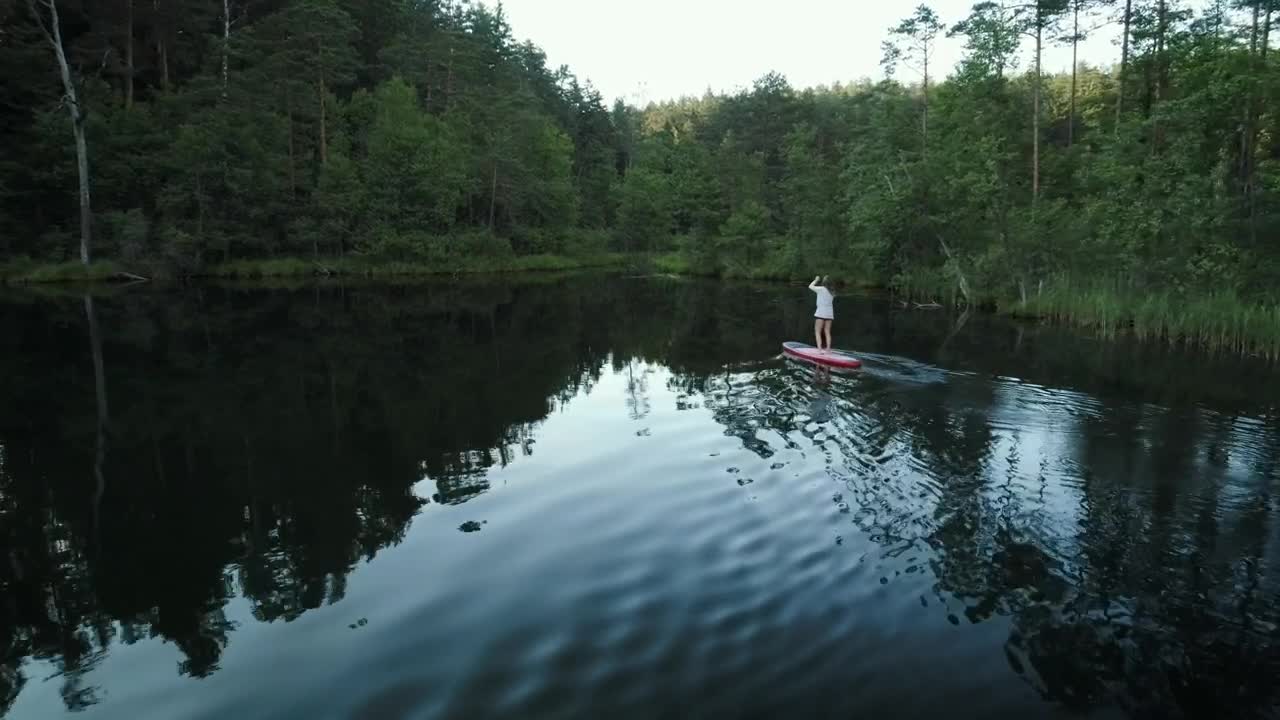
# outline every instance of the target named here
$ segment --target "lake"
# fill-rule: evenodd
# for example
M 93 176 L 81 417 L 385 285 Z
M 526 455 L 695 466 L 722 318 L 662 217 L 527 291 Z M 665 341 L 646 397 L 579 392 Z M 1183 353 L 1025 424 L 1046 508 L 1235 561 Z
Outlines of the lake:
M 1280 710 L 1280 384 L 1271 365 L 951 311 L 904 310 L 883 296 L 838 297 L 835 343 L 865 360 L 861 371 L 826 374 L 779 356 L 782 340 L 812 341 L 812 295 L 805 287 L 598 274 L 394 284 L 210 285 L 0 294 L 0 715 L 9 718 L 252 718 L 1275 717 Z

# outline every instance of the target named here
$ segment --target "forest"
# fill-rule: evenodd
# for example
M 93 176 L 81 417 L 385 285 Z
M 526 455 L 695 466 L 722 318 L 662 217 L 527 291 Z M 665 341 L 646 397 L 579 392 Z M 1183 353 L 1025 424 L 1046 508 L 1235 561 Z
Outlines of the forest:
M 0 0 L 0 261 L 9 276 L 58 277 L 59 269 L 103 267 L 178 277 L 232 272 L 330 272 L 378 266 L 449 272 L 468 267 L 538 267 L 578 259 L 642 255 L 669 272 L 794 280 L 828 270 L 849 283 L 893 289 L 913 300 L 987 306 L 1250 352 L 1280 351 L 1280 203 L 1280 119 L 1273 102 L 1280 74 L 1268 47 L 1279 0 L 993 0 L 976 3 L 965 17 L 942 17 L 922 4 L 885 32 L 883 76 L 829 87 L 799 88 L 772 72 L 747 89 L 635 106 L 607 99 L 565 67 L 551 68 L 535 43 L 518 41 L 500 5 L 438 0 Z M 1043 54 L 1106 30 L 1120 37 L 1120 60 L 1107 68 L 1076 61 L 1069 73 L 1044 73 Z M 939 67 L 935 49 L 944 36 L 963 41 L 964 58 L 957 67 Z

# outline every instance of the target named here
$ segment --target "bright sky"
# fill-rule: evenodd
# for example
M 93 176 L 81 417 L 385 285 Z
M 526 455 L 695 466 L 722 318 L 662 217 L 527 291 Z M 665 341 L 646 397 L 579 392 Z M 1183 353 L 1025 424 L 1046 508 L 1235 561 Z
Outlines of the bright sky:
M 708 87 L 716 91 L 732 91 L 773 70 L 783 73 L 796 88 L 881 77 L 881 45 L 889 28 L 911 12 L 921 0 L 790 0 L 780 3 L 728 0 L 504 0 L 504 6 L 517 38 L 531 40 L 547 53 L 550 68 L 566 64 L 582 80 L 590 79 L 610 103 L 618 96 L 637 104 L 688 95 L 701 95 Z M 1111 24 L 1095 32 L 1080 48 L 1080 59 L 1096 65 L 1117 62 L 1119 28 Z M 928 0 L 948 28 L 965 17 L 975 0 Z M 949 72 L 963 55 L 961 40 L 940 40 L 937 61 Z M 1070 68 L 1070 47 L 1054 47 L 1047 51 L 1043 67 L 1046 72 Z M 897 76 L 904 81 L 915 81 L 913 72 L 901 67 Z M 1024 52 L 1020 67 L 1027 67 L 1029 53 Z M 493 7 L 497 0 L 484 0 Z

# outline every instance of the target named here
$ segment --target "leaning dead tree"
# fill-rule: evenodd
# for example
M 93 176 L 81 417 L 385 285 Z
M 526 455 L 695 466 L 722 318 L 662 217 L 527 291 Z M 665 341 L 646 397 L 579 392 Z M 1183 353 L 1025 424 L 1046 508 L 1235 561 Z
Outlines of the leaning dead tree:
M 62 102 L 68 108 L 75 139 L 79 185 L 80 229 L 80 261 L 87 266 L 91 259 L 92 214 L 91 209 L 88 151 L 86 136 L 86 113 L 81 103 L 80 95 L 73 80 L 62 39 L 60 22 L 56 0 L 27 0 L 28 7 L 54 53 L 62 81 L 64 92 Z

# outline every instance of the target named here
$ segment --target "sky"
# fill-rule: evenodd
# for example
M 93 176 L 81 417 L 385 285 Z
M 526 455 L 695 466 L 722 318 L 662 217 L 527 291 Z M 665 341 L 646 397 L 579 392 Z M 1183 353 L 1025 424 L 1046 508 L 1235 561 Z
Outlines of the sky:
M 782 73 L 797 88 L 883 77 L 881 45 L 889 28 L 911 12 L 921 0 L 790 0 L 767 3 L 756 0 L 504 0 L 503 5 L 518 40 L 531 40 L 546 52 L 550 68 L 565 64 L 581 80 L 590 80 L 610 104 L 616 97 L 637 104 L 712 91 L 727 92 L 749 87 L 754 80 L 772 70 Z M 1080 59 L 1096 65 L 1119 61 L 1118 26 L 1110 25 L 1093 33 L 1080 49 Z M 947 28 L 965 17 L 975 0 L 928 0 Z M 937 62 L 949 72 L 964 54 L 961 40 L 940 39 Z M 1070 70 L 1070 46 L 1047 49 L 1044 71 Z M 915 81 L 918 76 L 903 67 L 897 74 L 902 81 Z M 1029 67 L 1029 42 L 1019 67 Z

